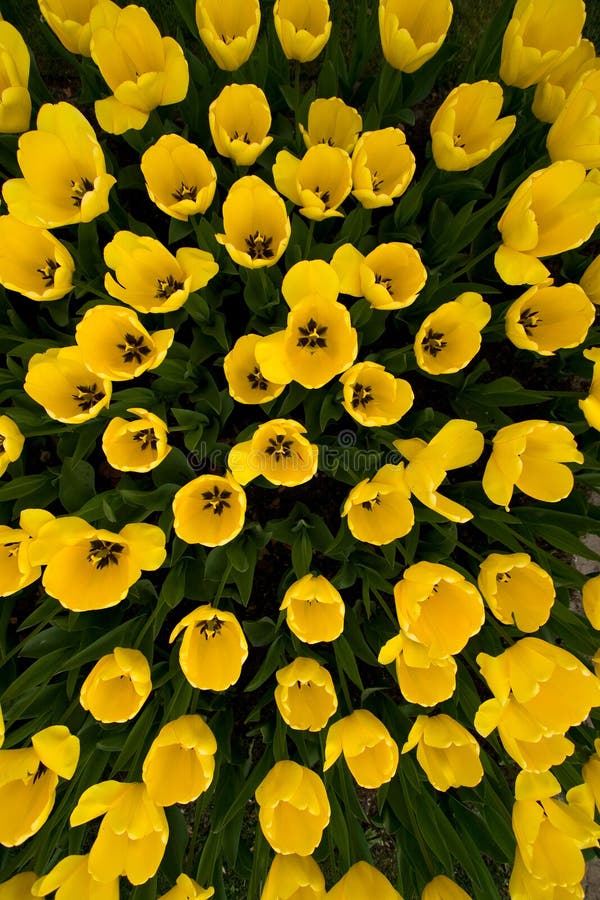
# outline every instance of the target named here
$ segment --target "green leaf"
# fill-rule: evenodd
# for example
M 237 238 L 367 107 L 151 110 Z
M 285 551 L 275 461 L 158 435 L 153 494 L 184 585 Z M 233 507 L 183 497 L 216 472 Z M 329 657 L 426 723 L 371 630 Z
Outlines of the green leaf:
M 92 466 L 84 460 L 74 463 L 72 459 L 66 459 L 63 463 L 61 474 L 59 480 L 59 498 L 65 510 L 70 513 L 74 513 L 95 495 L 95 472 Z

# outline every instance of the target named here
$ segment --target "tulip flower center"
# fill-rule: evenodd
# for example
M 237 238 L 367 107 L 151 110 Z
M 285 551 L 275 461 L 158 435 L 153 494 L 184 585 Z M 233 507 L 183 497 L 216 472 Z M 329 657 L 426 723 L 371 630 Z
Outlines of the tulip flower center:
M 361 504 L 362 508 L 372 512 L 373 507 L 381 504 L 380 494 L 376 494 L 376 495 L 373 499 L 364 501 Z
M 372 189 L 374 192 L 378 191 L 382 187 L 384 179 L 382 178 L 378 178 L 378 173 L 376 170 L 371 173 L 372 185 Z
M 279 434 L 274 438 L 269 438 L 269 446 L 265 449 L 265 453 L 270 456 L 274 456 L 276 461 L 279 461 L 284 458 L 288 458 L 292 456 L 292 452 L 293 440 L 286 440 L 284 435 Z
M 508 572 L 504 572 L 504 573 L 501 572 L 496 574 L 496 578 L 497 582 L 506 583 L 507 583 L 511 580 L 511 576 Z
M 95 405 L 103 399 L 105 395 L 102 391 L 97 391 L 95 382 L 90 385 L 76 385 L 76 389 L 77 393 L 72 394 L 72 398 L 77 401 L 77 405 L 84 411 L 88 411 Z
M 311 317 L 305 327 L 299 326 L 298 330 L 300 335 L 296 345 L 299 347 L 309 349 L 313 354 L 316 349 L 327 347 L 327 341 L 323 336 L 328 330 L 328 326 L 321 326 Z
M 42 279 L 47 286 L 53 286 L 55 281 L 55 272 L 59 267 L 59 263 L 49 258 L 46 258 L 45 265 L 35 270 L 40 274 Z
M 465 142 L 460 134 L 457 133 L 453 138 L 453 142 L 454 146 L 460 148 L 464 148 L 465 144 Z
M 261 233 L 257 230 L 254 234 L 251 234 L 244 239 L 248 249 L 247 252 L 252 260 L 259 259 L 269 259 L 273 257 L 274 253 L 270 246 L 273 240 L 273 236 L 267 236 Z
M 155 451 L 157 447 L 158 439 L 153 428 L 149 428 L 133 433 L 133 440 L 140 443 L 140 448 L 143 452 L 149 447 Z
M 362 384 L 356 383 L 353 388 L 353 394 L 351 404 L 354 410 L 359 406 L 364 408 L 374 399 L 371 392 L 372 390 L 371 386 L 363 386 Z
M 206 502 L 203 507 L 204 510 L 212 509 L 212 512 L 216 515 L 220 516 L 225 508 L 230 508 L 231 504 L 228 502 L 228 498 L 231 497 L 232 492 L 227 490 L 220 490 L 216 485 L 213 490 L 203 491 L 201 495 Z
M 225 621 L 220 619 L 216 615 L 211 618 L 201 623 L 198 623 L 200 631 L 207 641 L 210 637 L 212 638 L 216 637 L 220 632 Z
M 314 189 L 315 195 L 323 202 L 326 207 L 330 199 L 330 192 L 327 190 L 320 190 L 318 184 Z
M 6 452 L 5 445 L 6 438 L 5 436 L 0 434 L 0 455 Z
M 323 137 L 319 139 L 318 143 L 321 143 L 326 144 L 331 147 L 336 146 L 335 143 L 334 139 L 331 137 Z
M 251 385 L 251 389 L 265 391 L 268 387 L 268 382 L 262 374 L 259 367 L 255 366 L 252 372 L 248 373 L 247 378 Z
M 187 200 L 196 201 L 198 192 L 198 189 L 196 185 L 188 186 L 182 181 L 178 189 L 170 195 L 178 201 Z
M 106 541 L 98 539 L 90 540 L 90 545 L 86 560 L 96 566 L 97 571 L 107 567 L 111 564 L 118 565 L 120 555 L 124 549 L 124 546 L 115 542 Z
M 18 553 L 20 542 L 11 542 L 4 545 L 4 549 L 8 552 L 7 553 L 8 558 L 12 558 Z
M 142 363 L 144 357 L 150 353 L 150 348 L 144 342 L 144 337 L 141 335 L 137 337 L 127 332 L 123 339 L 124 343 L 117 344 L 117 348 L 122 351 L 122 358 L 124 363 L 130 363 L 134 361 L 138 364 Z
M 296 684 L 298 689 L 300 689 L 303 687 L 308 687 L 312 686 L 310 681 L 304 682 L 297 680 Z
M 425 351 L 431 354 L 434 358 L 447 346 L 447 342 L 443 340 L 445 334 L 441 332 L 436 332 L 430 328 L 422 341 L 422 346 Z
M 527 336 L 531 336 L 532 332 L 542 321 L 539 312 L 530 308 L 526 308 L 522 312 L 518 322 L 524 329 Z
M 240 140 L 247 144 L 251 144 L 251 141 L 247 131 L 242 135 L 237 130 L 233 132 L 233 139 Z
M 73 202 L 74 206 L 80 208 L 84 197 L 87 193 L 94 190 L 94 184 L 87 177 L 83 177 L 79 181 L 71 180 L 72 194 L 70 195 Z
M 40 761 L 37 769 L 33 776 L 33 783 L 35 784 L 48 770 L 46 766 Z
M 375 284 L 379 284 L 383 285 L 390 295 L 393 296 L 392 283 L 392 279 L 383 276 L 375 272 Z
M 183 289 L 184 283 L 175 279 L 174 276 L 169 274 L 165 279 L 157 279 L 157 291 L 155 295 L 155 299 L 167 299 L 172 296 L 172 294 L 179 290 Z

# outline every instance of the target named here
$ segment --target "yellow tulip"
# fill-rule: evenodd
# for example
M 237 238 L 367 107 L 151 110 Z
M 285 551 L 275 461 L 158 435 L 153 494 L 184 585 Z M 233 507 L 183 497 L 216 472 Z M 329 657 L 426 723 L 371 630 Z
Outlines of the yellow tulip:
M 408 534 L 412 529 L 414 522 L 414 512 L 410 499 L 410 491 L 407 484 L 403 465 L 388 464 L 381 467 L 371 479 L 365 479 L 352 488 L 345 501 L 342 511 L 342 516 L 347 518 L 348 527 L 352 535 L 358 540 L 378 546 L 382 546 Z
M 271 126 L 271 111 L 264 92 L 254 84 L 233 84 L 225 86 L 209 108 L 209 126 L 217 152 L 222 156 L 233 159 L 237 165 L 251 166 L 271 143 L 273 138 L 267 134 Z
M 343 405 L 349 415 L 365 427 L 374 427 L 395 424 L 408 412 L 414 402 L 414 395 L 409 383 L 405 379 L 396 378 L 381 365 L 373 362 L 365 362 L 354 365 L 339 378 L 343 386 Z
M 293 854 L 304 857 L 311 855 L 321 841 L 322 834 L 330 819 L 330 807 L 325 787 L 320 777 L 313 771 L 292 761 L 277 761 L 257 788 L 255 795 L 259 808 L 259 820 L 262 832 L 270 845 L 277 853 L 286 855 Z
M 317 221 L 321 221 L 327 218 L 344 216 L 338 208 L 349 194 L 352 187 L 352 166 L 350 157 L 345 150 L 322 143 L 309 148 L 300 160 L 286 150 L 278 152 L 273 170 L 273 176 L 277 190 L 301 208 L 300 213 L 310 219 Z
M 362 118 L 355 108 L 348 106 L 338 96 L 326 99 L 321 98 L 313 101 L 309 106 L 307 129 L 299 122 L 299 128 L 307 148 L 321 144 L 339 148 L 351 154 L 362 128 Z
M 532 112 L 540 121 L 552 123 L 556 120 L 574 86 L 585 71 L 598 68 L 600 64 L 596 57 L 594 45 L 590 40 L 582 39 L 578 46 L 565 58 L 563 62 L 553 67 L 545 78 L 537 84 L 532 105 Z
M 554 255 L 579 246 L 588 239 L 600 221 L 600 184 L 593 171 L 586 176 L 584 165 L 568 160 L 556 162 L 531 174 L 515 191 L 498 223 L 503 243 L 495 254 L 494 263 L 499 276 L 507 284 L 535 284 L 545 281 L 550 273 L 540 258 Z
M 82 519 L 73 516 L 52 519 L 41 526 L 28 548 L 31 565 L 46 565 L 43 580 L 45 590 L 66 608 L 75 611 L 106 609 L 117 604 L 126 597 L 131 587 L 141 576 L 141 570 L 157 570 L 166 558 L 164 533 L 158 526 L 142 523 L 127 524 L 118 533 L 95 528 Z
M 455 373 L 466 367 L 479 351 L 481 344 L 481 331 L 491 319 L 491 307 L 483 299 L 481 294 L 469 291 L 458 296 L 455 300 L 443 304 L 426 317 L 415 336 L 414 349 L 417 363 L 422 370 L 434 375 Z
M 331 265 L 339 277 L 340 292 L 358 297 L 364 296 L 373 308 L 382 310 L 399 309 L 409 306 L 416 300 L 427 279 L 427 273 L 421 261 L 418 251 L 409 244 L 400 242 L 382 243 L 365 257 L 350 244 L 345 244 L 336 250 L 331 261 Z
M 0 900 L 32 900 L 36 895 L 32 894 L 32 889 L 37 880 L 37 876 L 35 872 L 27 871 L 16 875 L 4 882 L 0 883 Z M 113 900 L 112 898 L 107 898 L 107 900 Z M 114 900 L 119 899 L 116 896 Z
M 466 892 L 447 876 L 438 875 L 424 887 L 421 896 L 421 900 L 471 900 L 470 896 Z
M 177 250 L 174 257 L 157 239 L 138 235 L 128 231 L 119 231 L 104 249 L 104 259 L 109 268 L 114 269 L 115 275 L 105 274 L 105 290 L 113 297 L 143 313 L 170 312 L 183 306 L 191 293 L 205 286 L 218 271 L 218 266 L 211 254 L 194 247 L 184 247 Z
M 80 691 L 80 704 L 98 721 L 105 723 L 114 723 L 128 721 L 136 716 L 151 693 L 152 688 L 150 668 L 145 657 L 139 650 L 120 647 L 116 647 L 113 652 L 102 657 L 94 666 L 82 684 Z
M 97 835 L 89 852 L 88 870 L 93 879 L 104 884 L 125 875 L 133 885 L 144 884 L 157 872 L 165 850 L 169 833 L 169 827 L 164 811 L 151 800 L 144 783 L 120 783 L 116 781 L 106 781 L 91 786 L 81 796 L 70 817 L 70 826 L 75 827 L 98 817 L 103 816 Z
M 9 465 L 20 457 L 24 445 L 25 439 L 17 425 L 9 416 L 0 415 L 0 476 L 4 475 Z
M 298 657 L 287 666 L 276 671 L 277 686 L 274 694 L 277 707 L 281 716 L 288 726 L 297 730 L 308 730 L 314 732 L 322 730 L 336 710 L 338 703 L 332 678 L 328 671 L 311 658 Z
M 195 15 L 200 37 L 209 54 L 221 69 L 233 72 L 248 60 L 254 48 L 258 34 L 261 17 L 259 0 L 196 0 Z
M 247 334 L 240 337 L 223 360 L 224 373 L 228 383 L 229 393 L 237 402 L 247 404 L 260 404 L 265 403 L 279 396 L 284 389 L 285 385 L 276 384 L 266 379 L 261 370 L 257 360 L 255 351 L 257 343 L 261 340 L 261 336 L 257 334 Z
M 210 728 L 199 715 L 185 715 L 169 722 L 163 727 L 152 743 L 143 763 L 142 777 L 152 800 L 160 806 L 169 806 L 175 804 L 187 804 L 197 799 L 211 784 L 215 768 L 216 739 Z
M 580 286 L 585 292 L 589 299 L 596 305 L 600 305 L 600 255 L 597 255 L 586 268 L 579 282 Z
M 404 900 L 401 896 L 392 886 L 387 878 L 373 866 L 366 862 L 362 861 L 354 864 L 330 890 L 327 895 L 327 900 L 354 900 L 354 898 L 377 898 L 377 900 Z
M 11 215 L 0 216 L 0 282 L 4 287 L 37 301 L 49 301 L 61 298 L 67 294 L 73 287 L 72 279 L 75 266 L 72 256 L 63 244 L 48 231 L 31 225 L 27 225 Z
M 38 0 L 40 11 L 49 26 L 68 51 L 90 57 L 90 43 L 91 31 L 89 21 L 92 9 L 104 0 Z
M 0 750 L 0 844 L 9 847 L 19 846 L 41 829 L 53 809 L 59 776 L 68 780 L 72 778 L 79 760 L 80 746 L 79 739 L 70 733 L 69 729 L 62 725 L 53 725 L 33 734 L 31 747 L 20 749 Z
M 69 424 L 78 424 L 88 421 L 96 416 L 109 405 L 112 392 L 112 383 L 107 379 L 98 379 L 86 366 L 80 348 L 75 345 L 70 347 L 52 348 L 43 353 L 34 354 L 30 359 L 24 385 L 25 392 L 34 400 L 42 406 L 50 417 Z
M 426 646 L 401 632 L 386 643 L 379 652 L 378 661 L 385 665 L 395 661 L 397 679 L 402 693 L 407 702 L 427 707 L 433 706 L 450 698 L 455 691 L 457 664 L 451 655 L 437 660 L 431 658 Z
M 176 881 L 176 885 L 169 891 L 165 894 L 161 895 L 160 900 L 207 900 L 214 896 L 214 887 L 203 888 L 192 879 L 185 874 L 181 874 Z
M 555 589 L 550 575 L 546 572 L 525 553 L 505 554 L 492 553 L 481 562 L 478 583 L 479 589 L 495 617 L 504 624 L 515 625 L 523 632 L 534 632 L 548 621 L 555 597 Z
M 80 111 L 68 103 L 62 102 L 55 104 L 44 104 L 39 111 L 36 130 L 27 132 L 20 137 L 17 157 L 23 178 L 10 179 L 3 184 L 2 192 L 10 214 L 26 224 L 41 228 L 50 228 L 90 221 L 109 209 L 108 194 L 117 179 L 107 173 L 103 153 L 92 127 Z
M 588 620 L 594 629 L 600 630 L 600 574 L 586 580 L 582 589 L 582 599 L 584 612 Z
M 414 175 L 416 164 L 414 155 L 406 143 L 405 133 L 399 128 L 389 128 L 363 133 L 356 144 L 352 156 L 352 177 L 354 188 L 352 192 L 362 206 L 369 209 L 392 205 L 394 200 L 402 195 L 407 189 Z
M 312 857 L 293 854 L 284 855 L 276 854 L 268 873 L 261 896 L 259 900 L 325 900 L 326 894 L 324 877 L 318 865 Z
M 557 350 L 577 346 L 583 342 L 595 318 L 595 307 L 579 285 L 570 283 L 558 287 L 548 284 L 534 285 L 511 305 L 505 315 L 507 337 L 517 347 L 533 351 L 545 356 L 551 355 Z
M 140 164 L 149 196 L 159 209 L 171 217 L 181 221 L 187 221 L 191 215 L 204 214 L 212 202 L 216 188 L 216 171 L 203 149 L 174 133 L 163 135 L 142 154 Z
M 32 889 L 32 896 L 43 897 L 55 891 L 60 900 L 119 900 L 119 882 L 117 878 L 105 883 L 97 882 L 88 871 L 89 854 L 84 855 L 69 855 L 58 862 L 51 871 L 41 878 L 37 879 Z M 14 900 L 23 900 L 20 896 Z M 4 899 L 0 893 L 0 900 Z
M 411 492 L 425 505 L 451 521 L 464 522 L 473 518 L 472 513 L 465 507 L 441 495 L 437 489 L 447 476 L 448 471 L 472 464 L 479 458 L 483 450 L 484 442 L 483 437 L 476 427 L 476 423 L 456 418 L 446 423 L 428 443 L 418 438 L 394 441 L 394 447 L 410 461 L 405 471 L 406 482 Z
M 104 0 L 90 12 L 91 39 L 90 44 L 91 55 L 112 93 L 110 97 L 95 101 L 95 114 L 101 128 L 112 134 L 121 134 L 130 129 L 138 130 L 144 127 L 151 111 L 160 105 L 167 105 L 181 102 L 187 94 L 189 76 L 187 63 L 180 45 L 172 37 L 162 37 L 156 25 L 145 8 L 130 4 L 123 9 L 111 0 Z M 135 42 L 130 38 L 135 34 Z
M 287 625 L 295 636 L 305 643 L 312 644 L 324 641 L 333 641 L 343 632 L 345 607 L 342 597 L 335 587 L 323 576 L 309 573 L 292 584 L 287 590 L 283 598 L 280 609 L 285 610 Z
M 224 233 L 215 235 L 217 241 L 225 246 L 233 261 L 246 268 L 257 268 L 274 265 L 285 251 L 291 234 L 291 228 L 284 202 L 280 196 L 262 180 L 256 176 L 245 176 L 233 183 L 224 202 L 222 210 Z
M 135 313 L 130 310 L 115 306 L 100 304 L 89 309 L 76 328 L 76 342 L 82 353 L 86 365 L 97 377 L 119 381 L 125 381 L 140 376 L 144 372 L 157 367 L 163 362 L 174 337 L 174 329 L 168 329 L 155 332 L 151 335 L 144 327 Z
M 484 623 L 485 613 L 482 599 L 476 587 L 465 580 L 464 575 L 445 565 L 423 561 L 405 568 L 402 578 L 394 587 L 396 612 L 401 629 L 409 637 L 426 646 L 432 659 L 438 660 L 461 652 L 471 637 L 479 632 Z
M 119 417 L 112 418 L 105 430 L 102 439 L 102 448 L 109 464 L 112 468 L 126 472 L 147 472 L 158 467 L 172 449 L 167 442 L 168 429 L 165 422 L 155 415 L 142 408 L 131 408 L 126 411 L 137 416 L 132 422 Z
M 508 509 L 515 486 L 528 496 L 547 502 L 557 502 L 570 494 L 574 484 L 573 473 L 563 464 L 569 462 L 584 463 L 584 456 L 578 450 L 573 434 L 565 426 L 541 420 L 530 420 L 512 424 L 499 430 L 493 440 L 493 450 L 486 466 L 482 480 L 483 490 L 491 501 Z
M 433 157 L 438 168 L 447 171 L 465 171 L 484 161 L 506 141 L 515 128 L 517 117 L 513 115 L 499 118 L 503 102 L 503 93 L 500 84 L 483 80 L 472 84 L 461 84 L 453 89 L 436 112 L 430 126 Z
M 474 737 L 457 721 L 445 714 L 433 716 L 418 715 L 400 752 L 405 753 L 417 746 L 417 760 L 435 789 L 443 792 L 452 787 L 473 787 L 480 783 L 483 777 L 483 768 L 480 761 L 480 747 Z
M 178 490 L 173 501 L 174 529 L 179 538 L 190 544 L 199 544 L 210 547 L 220 546 L 229 542 L 240 533 L 244 525 L 247 501 L 245 493 L 240 485 L 227 471 L 225 476 L 201 475 Z
M 296 421 L 285 419 L 274 419 L 259 425 L 250 440 L 236 444 L 229 453 L 228 463 L 234 477 L 243 486 L 261 474 L 274 485 L 295 486 L 307 482 L 316 474 L 318 462 L 318 446 L 310 443 L 304 436 L 306 429 Z
M 29 51 L 19 31 L 7 21 L 1 20 L 0 25 L 0 133 L 19 133 L 27 130 L 30 122 L 32 104 L 28 88 L 30 61 Z
M 27 548 L 31 536 L 22 528 L 12 528 L 3 524 L 0 528 L 0 596 L 5 597 L 13 594 L 37 580 L 41 574 L 41 567 L 30 564 Z
M 583 73 L 569 94 L 561 111 L 548 132 L 546 143 L 548 153 L 553 163 L 559 160 L 574 160 L 581 163 L 588 169 L 600 166 L 600 70 L 594 69 Z
M 386 0 L 379 0 L 379 26 L 381 43 L 384 57 L 391 66 L 405 73 L 413 73 L 432 58 L 440 48 L 447 34 L 453 16 L 453 7 L 450 0 Z
M 558 4 L 551 0 L 516 0 L 513 14 L 503 37 L 500 77 L 506 84 L 526 88 L 541 81 L 553 68 L 563 62 L 579 44 L 586 14 L 584 0 L 562 0 Z
M 179 659 L 182 670 L 189 683 L 200 690 L 224 691 L 239 679 L 242 667 L 248 655 L 248 646 L 242 629 L 234 615 L 228 611 L 216 609 L 206 604 L 197 608 L 182 619 L 171 632 L 169 642 L 172 643 L 183 630 L 184 634 L 179 653 Z
M 283 52 L 288 59 L 303 62 L 310 62 L 320 54 L 330 37 L 332 24 L 329 18 L 330 8 L 327 0 L 276 0 L 273 10 L 275 27 Z
M 325 752 L 324 771 L 328 770 L 342 754 L 356 782 L 364 788 L 376 789 L 393 778 L 397 769 L 399 757 L 398 747 L 384 724 L 368 710 L 359 709 L 331 725 L 327 734 Z
M 577 402 L 589 426 L 600 431 L 600 346 L 583 351 L 583 356 L 594 363 L 592 379 L 589 390 L 588 396 L 584 399 Z
M 596 738 L 594 742 L 595 753 L 591 755 L 582 768 L 582 776 L 585 783 L 591 792 L 597 809 L 600 809 L 600 738 Z

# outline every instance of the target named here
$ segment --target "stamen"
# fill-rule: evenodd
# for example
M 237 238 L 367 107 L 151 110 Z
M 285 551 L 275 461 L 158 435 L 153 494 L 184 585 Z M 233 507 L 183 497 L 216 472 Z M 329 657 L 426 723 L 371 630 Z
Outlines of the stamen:
M 381 275 L 377 273 L 375 275 L 375 284 L 382 284 L 391 296 L 393 296 L 392 283 L 392 279 Z
M 435 332 L 430 328 L 422 341 L 422 346 L 425 351 L 429 353 L 435 358 L 447 345 L 447 341 L 443 341 L 444 333 L 440 332 Z
M 371 392 L 371 386 L 364 386 L 358 383 L 353 386 L 353 395 L 351 403 L 353 409 L 355 409 L 359 406 L 365 407 L 374 399 Z
M 169 275 L 164 279 L 157 279 L 157 291 L 155 295 L 155 299 L 168 299 L 173 293 L 184 288 L 184 283 L 175 279 L 173 275 Z
M 247 374 L 247 380 L 250 382 L 252 390 L 257 390 L 266 391 L 268 387 L 268 382 L 262 374 L 259 367 L 255 366 L 253 371 Z
M 230 508 L 231 504 L 228 502 L 228 498 L 232 496 L 232 492 L 227 490 L 220 490 L 215 486 L 212 492 L 210 490 L 202 492 L 201 496 L 206 502 L 203 507 L 204 510 L 211 509 L 215 515 L 221 516 L 225 508 Z
M 209 637 L 214 638 L 219 634 L 223 626 L 224 622 L 215 615 L 210 619 L 206 620 L 199 625 L 200 632 L 208 641 Z
M 116 345 L 118 349 L 122 351 L 122 358 L 124 363 L 130 363 L 134 361 L 138 364 L 142 363 L 144 357 L 150 353 L 150 348 L 144 342 L 144 338 L 141 334 L 138 338 L 128 332 L 124 336 L 124 342 Z
M 72 398 L 77 401 L 77 405 L 84 411 L 88 411 L 103 399 L 105 395 L 103 391 L 98 391 L 96 387 L 96 383 L 89 385 L 76 385 L 76 389 L 77 393 L 72 394 Z
M 518 322 L 524 329 L 527 336 L 531 337 L 533 330 L 543 321 L 539 314 L 539 312 L 530 308 L 526 308 L 522 312 Z
M 293 445 L 293 440 L 286 440 L 284 435 L 279 434 L 274 438 L 269 438 L 269 446 L 265 449 L 265 453 L 270 456 L 274 456 L 277 462 L 284 458 L 289 458 L 293 455 L 291 449 Z
M 118 565 L 120 555 L 124 549 L 124 545 L 117 543 L 98 539 L 90 540 L 90 547 L 87 556 L 87 561 L 95 565 L 97 571 L 107 567 L 111 564 Z
M 196 201 L 198 192 L 198 189 L 196 185 L 187 186 L 182 180 L 180 186 L 171 196 L 178 201 L 187 200 Z
M 153 428 L 149 428 L 133 433 L 132 437 L 133 440 L 140 443 L 140 448 L 143 452 L 149 447 L 155 451 L 157 447 L 158 439 Z
M 248 253 L 252 260 L 259 259 L 271 259 L 274 255 L 274 251 L 270 248 L 274 237 L 260 233 L 258 230 L 254 233 L 245 238 L 245 242 L 248 248 Z
M 298 347 L 310 349 L 312 353 L 319 348 L 326 348 L 327 342 L 323 336 L 328 332 L 328 326 L 319 326 L 317 322 L 311 317 L 305 327 L 299 326 L 298 330 L 300 334 L 297 344 Z
M 46 285 L 50 287 L 54 285 L 55 281 L 55 275 L 56 271 L 60 266 L 58 262 L 49 258 L 46 258 L 45 265 L 36 270 L 41 276 Z
M 94 187 L 93 183 L 87 177 L 83 177 L 80 181 L 71 180 L 71 184 L 73 191 L 70 196 L 73 201 L 75 207 L 80 208 L 82 203 L 82 200 L 86 193 L 93 191 Z

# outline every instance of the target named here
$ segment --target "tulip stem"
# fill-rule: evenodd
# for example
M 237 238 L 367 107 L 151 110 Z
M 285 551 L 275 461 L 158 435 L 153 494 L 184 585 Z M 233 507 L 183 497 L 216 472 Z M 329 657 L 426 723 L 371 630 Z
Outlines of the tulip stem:
M 312 245 L 313 235 L 314 231 L 315 221 L 311 219 L 309 224 L 304 251 L 304 259 L 308 259 L 309 251 Z
M 228 562 L 220 582 L 216 594 L 211 604 L 216 608 L 222 596 L 231 572 L 232 568 L 232 564 Z

